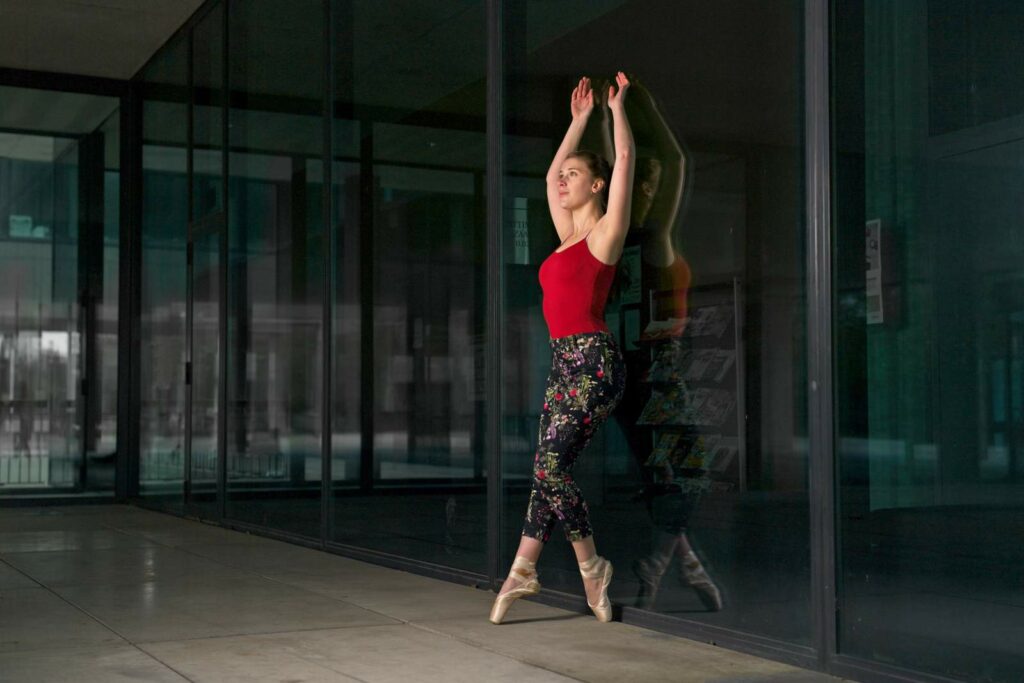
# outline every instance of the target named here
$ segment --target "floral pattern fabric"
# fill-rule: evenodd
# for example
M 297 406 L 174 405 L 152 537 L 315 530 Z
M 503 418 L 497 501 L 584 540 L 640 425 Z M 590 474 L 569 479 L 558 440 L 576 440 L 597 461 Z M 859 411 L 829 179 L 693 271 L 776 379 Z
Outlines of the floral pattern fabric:
M 605 332 L 590 332 L 551 339 L 552 361 L 542 408 L 538 437 L 538 448 L 535 455 L 532 486 L 523 535 L 547 542 L 557 521 L 561 521 L 566 538 L 571 542 L 584 539 L 592 535 L 587 504 L 572 477 L 572 467 L 600 425 L 604 423 L 621 400 L 625 385 L 625 366 L 620 349 L 612 336 Z

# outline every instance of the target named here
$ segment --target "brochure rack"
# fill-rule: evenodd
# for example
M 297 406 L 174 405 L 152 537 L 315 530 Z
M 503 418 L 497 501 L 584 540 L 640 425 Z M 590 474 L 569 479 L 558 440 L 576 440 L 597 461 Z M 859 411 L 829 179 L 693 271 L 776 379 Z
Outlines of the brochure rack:
M 645 465 L 670 473 L 673 479 L 693 488 L 722 491 L 746 488 L 745 410 L 742 334 L 743 322 L 739 280 L 735 277 L 730 286 L 690 289 L 687 319 L 651 320 L 635 342 L 649 356 L 650 366 L 642 380 L 649 384 L 651 392 L 636 425 L 652 428 L 652 450 Z M 658 309 L 656 297 L 670 296 L 674 292 L 651 292 L 648 304 L 652 312 Z

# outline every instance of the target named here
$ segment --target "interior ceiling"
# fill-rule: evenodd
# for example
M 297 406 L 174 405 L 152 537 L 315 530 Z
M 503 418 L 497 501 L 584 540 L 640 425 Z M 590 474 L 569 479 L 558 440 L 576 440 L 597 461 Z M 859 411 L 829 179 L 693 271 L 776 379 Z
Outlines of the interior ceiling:
M 70 135 L 82 135 L 92 132 L 117 110 L 119 103 L 117 98 L 83 94 L 0 86 L 0 101 L 3 105 L 0 109 L 0 130 L 34 131 L 43 134 Z
M 0 0 L 0 67 L 110 78 L 125 80 L 131 78 L 157 50 L 202 4 L 203 0 Z

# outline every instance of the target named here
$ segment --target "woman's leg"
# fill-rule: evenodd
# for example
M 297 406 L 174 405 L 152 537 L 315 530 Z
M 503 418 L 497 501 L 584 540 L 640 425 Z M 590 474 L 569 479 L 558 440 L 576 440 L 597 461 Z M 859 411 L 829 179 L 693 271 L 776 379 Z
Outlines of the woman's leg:
M 543 548 L 543 542 L 537 539 L 526 536 L 521 536 L 520 544 L 516 553 L 517 558 L 522 557 L 534 563 L 538 561 L 540 555 Z M 529 578 L 524 574 L 517 574 L 515 571 L 511 571 L 498 594 L 501 595 L 521 585 L 524 578 Z
M 575 541 L 572 544 L 578 563 L 582 565 L 592 560 L 597 554 L 592 534 L 583 540 Z M 583 580 L 587 598 L 589 604 L 596 604 L 602 594 L 603 582 L 601 577 L 588 578 L 584 575 Z
M 536 561 L 556 522 L 561 520 L 566 538 L 572 543 L 578 562 L 584 563 L 593 559 L 596 553 L 587 505 L 572 476 L 573 466 L 599 426 L 604 423 L 623 395 L 625 371 L 618 349 L 609 346 L 603 337 L 592 336 L 563 347 L 556 346 L 542 411 L 531 494 L 518 555 Z M 602 578 L 585 579 L 588 601 L 592 602 L 601 594 Z M 513 587 L 507 580 L 503 590 Z

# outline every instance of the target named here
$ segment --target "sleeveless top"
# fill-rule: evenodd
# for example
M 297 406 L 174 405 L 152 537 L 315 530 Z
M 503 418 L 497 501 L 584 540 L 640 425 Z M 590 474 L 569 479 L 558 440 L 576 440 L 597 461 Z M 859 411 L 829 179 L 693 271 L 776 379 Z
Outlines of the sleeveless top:
M 543 313 L 552 339 L 587 332 L 609 332 L 604 319 L 604 308 L 616 269 L 616 265 L 603 263 L 591 253 L 585 238 L 561 251 L 555 251 L 543 262 L 539 270 L 539 278 L 543 293 Z

